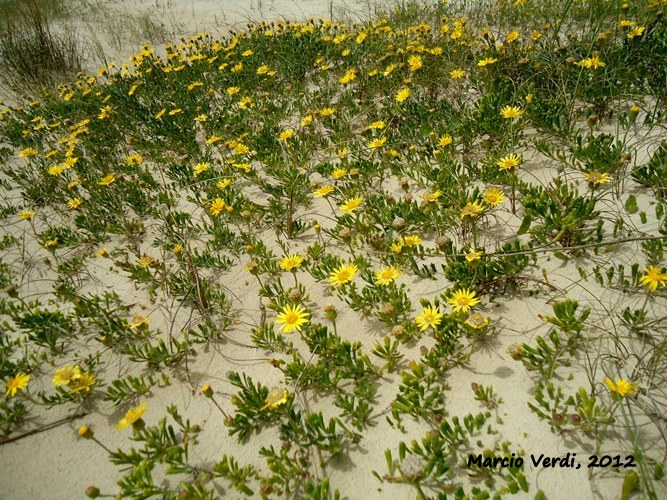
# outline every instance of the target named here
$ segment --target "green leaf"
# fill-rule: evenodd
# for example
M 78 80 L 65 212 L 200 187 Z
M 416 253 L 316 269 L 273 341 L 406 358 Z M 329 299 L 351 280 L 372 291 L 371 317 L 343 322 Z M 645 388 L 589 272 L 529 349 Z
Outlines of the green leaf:
M 544 492 L 540 488 L 536 494 L 534 498 L 534 500 L 547 500 L 547 498 Z
M 627 200 L 625 204 L 625 208 L 626 210 L 629 214 L 633 214 L 637 212 L 638 210 L 637 201 L 635 196 L 634 195 L 630 195 Z
M 530 215 L 526 215 L 523 220 L 521 225 L 517 233 L 517 235 L 521 235 L 526 233 L 529 229 L 532 221 L 532 219 Z
M 621 500 L 625 500 L 634 492 L 638 491 L 639 487 L 639 479 L 637 473 L 634 471 L 628 471 L 625 476 L 622 486 L 621 496 Z

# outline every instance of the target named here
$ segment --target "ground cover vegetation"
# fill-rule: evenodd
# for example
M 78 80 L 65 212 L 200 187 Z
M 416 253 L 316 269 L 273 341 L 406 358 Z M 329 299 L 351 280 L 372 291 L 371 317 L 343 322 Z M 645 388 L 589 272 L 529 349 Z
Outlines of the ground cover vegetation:
M 633 456 L 637 467 L 590 470 L 590 484 L 611 473 L 616 497 L 664 498 L 667 277 L 665 262 L 667 171 L 667 31 L 664 1 L 529 1 L 404 3 L 360 24 L 323 21 L 256 23 L 219 39 L 204 33 L 157 48 L 142 45 L 128 62 L 116 62 L 0 107 L 2 226 L 0 237 L 0 376 L 6 391 L 0 405 L 2 447 L 53 424 L 56 413 L 72 428 L 72 445 L 107 456 L 117 489 L 100 488 L 91 477 L 87 496 L 214 498 L 222 495 L 315 498 L 355 497 L 342 478 L 359 473 L 390 497 L 407 487 L 415 498 L 488 498 L 521 493 L 547 498 L 526 468 L 468 466 L 471 449 L 490 459 L 531 453 L 519 432 L 506 439 L 519 411 L 542 421 L 543 433 L 570 440 L 584 454 Z M 506 407 L 510 391 L 499 377 L 480 378 L 470 367 L 494 349 L 526 384 L 524 408 Z M 380 433 L 385 436 L 371 471 L 348 468 Z M 459 406 L 452 386 L 464 379 L 470 404 Z M 194 421 L 187 408 L 210 408 L 206 423 Z M 219 452 L 241 442 L 256 455 Z M 210 439 L 220 446 L 196 452 Z

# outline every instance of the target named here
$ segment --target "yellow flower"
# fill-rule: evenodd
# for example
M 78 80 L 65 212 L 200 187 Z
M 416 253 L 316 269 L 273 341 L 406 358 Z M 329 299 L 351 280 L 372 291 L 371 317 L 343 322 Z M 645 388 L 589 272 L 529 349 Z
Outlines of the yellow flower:
M 321 116 L 332 116 L 334 113 L 335 115 L 335 110 L 333 108 L 329 107 L 328 108 L 324 108 L 321 110 L 319 112 Z
M 53 166 L 48 169 L 48 171 L 49 175 L 56 176 L 60 175 L 65 169 L 64 165 L 60 164 L 62 165 Z
M 477 199 L 472 203 L 468 201 L 465 207 L 461 210 L 460 217 L 463 220 L 467 215 L 473 219 L 474 219 L 483 211 L 483 207 L 482 207 Z
M 288 399 L 288 393 L 287 389 L 273 389 L 268 395 L 265 401 L 265 405 L 259 410 L 261 411 L 270 408 L 274 409 L 286 403 Z
M 466 261 L 470 263 L 475 262 L 480 260 L 484 252 L 483 251 L 471 250 L 470 252 L 465 255 L 465 257 Z
M 181 253 L 182 251 L 182 245 L 180 244 L 176 244 L 172 249 L 173 253 L 177 255 Z
M 19 372 L 15 376 L 10 378 L 5 382 L 5 386 L 7 390 L 5 394 L 6 399 L 10 394 L 12 397 L 16 395 L 17 391 L 25 389 L 27 386 L 30 379 L 30 375 Z
M 304 257 L 298 254 L 293 254 L 283 258 L 279 263 L 281 268 L 287 271 L 291 271 L 297 269 L 301 265 L 304 260 Z
M 148 324 L 150 321 L 150 317 L 148 316 L 135 315 L 137 314 L 133 315 L 132 321 L 128 323 L 128 327 L 133 330 L 139 329 L 141 327 Z
M 418 327 L 420 327 L 420 331 L 423 331 L 430 327 L 435 329 L 441 322 L 442 318 L 445 314 L 440 311 L 439 307 L 429 307 L 431 306 L 423 308 L 421 315 L 415 318 L 415 322 Z
M 332 186 L 323 186 L 318 189 L 314 191 L 313 196 L 317 198 L 325 197 L 329 195 L 330 193 L 334 191 L 334 187 Z
M 103 120 L 101 119 L 105 119 L 109 117 L 112 110 L 111 106 L 108 105 L 100 109 L 100 113 L 98 115 L 98 119 Z
M 343 264 L 331 272 L 329 279 L 330 284 L 337 287 L 349 282 L 353 279 L 355 275 L 358 271 L 358 267 L 354 264 Z
M 363 202 L 362 198 L 351 198 L 347 200 L 338 208 L 345 214 L 349 214 L 357 210 L 361 206 Z
M 437 190 L 433 192 L 426 193 L 420 196 L 426 203 L 431 203 L 437 201 L 438 198 L 443 194 L 441 190 Z
M 584 59 L 580 61 L 576 64 L 582 67 L 595 69 L 603 67 L 607 64 L 600 60 L 598 56 L 592 56 L 594 57 Z
M 206 114 L 201 114 L 201 115 L 196 116 L 194 120 L 201 123 L 207 121 L 208 117 Z
M 461 289 L 456 291 L 450 299 L 448 299 L 448 303 L 452 306 L 453 310 L 455 313 L 460 311 L 464 312 L 468 312 L 470 308 L 480 303 L 480 300 L 476 296 L 475 291 L 470 291 L 467 289 Z
M 403 244 L 408 247 L 413 247 L 417 246 L 421 244 L 421 238 L 417 235 L 411 235 L 403 237 Z
M 402 241 L 398 241 L 393 243 L 392 242 L 391 248 L 392 252 L 397 253 L 395 254 L 400 254 L 402 251 L 403 246 L 403 242 Z
M 98 251 L 97 255 L 103 257 L 105 257 L 107 255 L 107 251 L 105 247 L 103 247 Z
M 501 170 L 509 170 L 520 165 L 523 159 L 518 155 L 512 154 L 502 158 L 498 160 L 497 165 Z
M 138 153 L 137 153 L 130 156 L 128 156 L 125 160 L 128 165 L 138 165 L 142 163 L 143 161 L 143 157 Z
M 452 144 L 453 140 L 452 136 L 449 134 L 444 134 L 439 138 L 438 142 L 438 146 L 441 147 L 445 147 L 451 144 Z
M 513 42 L 514 41 L 519 38 L 519 33 L 515 31 L 511 31 L 506 37 L 506 42 L 509 43 Z
M 492 64 L 498 61 L 494 58 L 486 58 L 481 60 L 477 63 L 477 66 L 482 67 Z
M 237 155 L 242 155 L 248 153 L 251 149 L 246 145 L 242 143 L 238 143 L 235 147 L 234 150 Z
M 451 71 L 450 72 L 450 77 L 454 79 L 456 79 L 463 78 L 465 75 L 466 74 L 464 70 L 459 69 L 455 69 Z
M 225 210 L 226 203 L 225 202 L 222 198 L 216 198 L 211 204 L 211 206 L 209 210 L 211 214 L 216 216 L 223 212 L 223 210 Z
M 502 190 L 495 188 L 488 188 L 484 193 L 482 198 L 484 202 L 493 207 L 497 206 L 503 203 L 505 196 Z
M 119 422 L 115 429 L 119 430 L 134 424 L 139 421 L 147 409 L 146 403 L 142 403 L 142 404 L 132 408 L 126 414 Z
M 29 220 L 33 218 L 36 214 L 36 212 L 34 211 L 26 210 L 28 211 L 23 211 L 18 214 L 18 217 L 23 220 Z
M 210 167 L 210 162 L 203 162 L 195 165 L 194 165 L 193 169 L 195 176 L 199 175 Z
M 339 82 L 344 85 L 348 84 L 356 78 L 356 70 L 354 69 L 351 69 L 347 70 L 344 76 L 339 79 Z
M 387 139 L 386 137 L 382 137 L 382 138 L 371 140 L 373 141 L 369 142 L 368 147 L 371 149 L 377 149 L 381 147 L 385 144 Z
M 645 27 L 640 26 L 636 26 L 632 31 L 627 34 L 627 38 L 630 39 L 641 36 L 645 30 Z
M 182 112 L 182 109 L 178 108 L 177 108 L 170 111 L 168 112 L 169 116 L 173 116 Z
M 506 106 L 502 108 L 501 113 L 502 117 L 506 119 L 512 119 L 520 117 L 523 113 L 523 112 L 520 107 L 512 106 Z
M 137 260 L 140 266 L 141 267 L 145 269 L 150 267 L 156 264 L 159 261 L 155 258 L 147 255 Z
M 376 121 L 372 123 L 367 127 L 367 128 L 371 130 L 381 130 L 385 128 L 386 127 L 386 123 L 383 121 Z
M 398 92 L 395 97 L 395 100 L 400 103 L 405 101 L 406 100 L 410 97 L 411 93 L 410 89 L 406 87 L 405 87 L 398 91 Z
M 93 375 L 88 373 L 82 373 L 81 376 L 73 380 L 70 388 L 72 393 L 80 391 L 90 392 L 91 388 L 97 381 Z
M 56 386 L 66 385 L 75 380 L 81 376 L 81 370 L 79 366 L 75 366 L 72 368 L 68 365 L 56 371 L 56 373 L 53 378 L 53 384 Z
M 332 171 L 332 177 L 336 180 L 342 179 L 347 173 L 348 172 L 346 168 L 337 168 Z
M 47 249 L 56 246 L 58 243 L 58 238 L 54 238 L 50 240 L 49 240 L 44 243 L 43 247 Z
M 465 323 L 468 326 L 474 329 L 481 329 L 487 326 L 490 322 L 490 318 L 486 317 L 479 313 L 475 313 L 466 320 Z
M 348 148 L 346 147 L 344 147 L 336 153 L 339 159 L 342 159 L 346 157 L 348 153 Z
M 102 180 L 97 183 L 98 185 L 107 186 L 108 186 L 115 182 L 116 179 L 114 174 L 112 173 L 111 173 L 102 178 Z
M 282 333 L 289 333 L 295 330 L 300 332 L 303 325 L 309 322 L 310 313 L 300 305 L 294 306 L 287 304 L 278 315 L 275 322 L 279 324 L 284 324 L 281 330 Z
M 663 273 L 661 268 L 656 266 L 651 265 L 643 271 L 646 273 L 640 278 L 642 285 L 643 285 L 654 291 L 660 286 L 664 287 L 667 286 L 667 274 Z
M 301 120 L 300 125 L 304 127 L 310 125 L 313 121 L 313 116 L 309 114 L 310 115 L 307 115 Z
M 213 135 L 204 143 L 207 145 L 211 145 L 222 140 L 222 137 L 214 135 Z
M 414 72 L 421 68 L 423 64 L 421 57 L 417 55 L 413 55 L 408 58 L 408 61 L 409 69 Z
M 603 381 L 604 383 L 611 392 L 616 394 L 621 397 L 632 396 L 637 395 L 637 385 L 629 380 L 623 379 L 617 379 L 615 384 L 609 377 L 605 377 Z
M 75 198 L 68 201 L 67 204 L 70 209 L 75 209 L 79 207 L 82 204 L 82 200 L 79 198 Z
M 234 86 L 226 89 L 226 92 L 229 97 L 233 97 L 236 94 L 241 91 L 240 87 L 236 86 Z
M 402 275 L 402 274 L 398 267 L 394 266 L 390 266 L 382 269 L 375 273 L 375 284 L 384 285 L 388 285 L 392 283 L 396 279 Z
M 218 181 L 218 183 L 216 184 L 218 188 L 223 189 L 227 188 L 231 183 L 231 178 L 229 178 L 222 181 Z
M 586 181 L 593 184 L 595 186 L 603 184 L 607 184 L 611 182 L 611 178 L 608 173 L 588 172 L 583 172 L 583 175 Z
M 156 119 L 160 119 L 166 112 L 166 108 L 165 110 L 164 108 L 158 112 L 155 116 Z
M 285 142 L 293 136 L 295 130 L 289 129 L 282 131 L 279 136 L 278 140 L 282 142 Z
M 20 157 L 31 158 L 37 155 L 38 151 L 31 147 L 27 147 L 19 152 L 18 156 Z

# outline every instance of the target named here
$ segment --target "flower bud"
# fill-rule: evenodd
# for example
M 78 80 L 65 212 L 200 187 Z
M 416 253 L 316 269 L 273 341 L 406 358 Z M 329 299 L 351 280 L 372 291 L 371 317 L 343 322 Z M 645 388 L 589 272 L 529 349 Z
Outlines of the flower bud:
M 79 428 L 78 431 L 79 436 L 86 439 L 89 439 L 93 437 L 93 432 L 88 426 L 84 425 Z
M 334 321 L 337 317 L 337 312 L 334 306 L 330 304 L 324 308 L 325 313 L 325 317 L 330 321 Z
M 96 498 L 100 496 L 100 491 L 97 487 L 93 486 L 89 486 L 86 490 L 85 493 L 88 498 Z
M 213 391 L 210 385 L 208 383 L 201 388 L 201 392 L 208 398 L 212 398 L 213 394 Z

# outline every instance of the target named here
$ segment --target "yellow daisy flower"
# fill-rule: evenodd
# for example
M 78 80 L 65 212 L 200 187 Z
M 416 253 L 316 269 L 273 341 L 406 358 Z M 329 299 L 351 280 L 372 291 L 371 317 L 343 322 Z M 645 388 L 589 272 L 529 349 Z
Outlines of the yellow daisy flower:
M 615 382 L 606 376 L 603 381 L 604 383 L 611 392 L 621 397 L 632 396 L 636 395 L 638 388 L 636 384 L 628 380 L 624 379 L 619 379 Z
M 477 199 L 472 203 L 468 201 L 465 207 L 461 210 L 460 217 L 463 220 L 466 216 L 470 217 L 474 219 L 483 211 L 483 207 L 482 207 Z
M 497 165 L 501 170 L 510 170 L 515 167 L 519 166 L 521 164 L 522 160 L 521 156 L 514 154 L 512 154 L 501 158 L 498 160 Z
M 375 273 L 375 284 L 384 285 L 388 285 L 392 283 L 396 279 L 402 275 L 402 274 L 399 268 L 395 266 L 391 266 L 389 267 L 383 268 Z
M 497 206 L 503 203 L 505 196 L 502 190 L 495 188 L 488 188 L 484 193 L 482 198 L 484 202 L 493 207 Z
M 68 365 L 58 370 L 57 370 L 52 380 L 54 385 L 57 386 L 67 385 L 81 376 L 81 369 L 79 366 L 75 366 L 72 368 Z
M 203 162 L 197 164 L 193 166 L 194 175 L 196 176 L 207 170 L 211 165 L 210 162 Z
M 340 286 L 349 282 L 352 280 L 358 271 L 358 267 L 354 264 L 343 264 L 331 272 L 329 279 L 330 284 L 336 287 Z
M 259 410 L 261 411 L 270 408 L 274 409 L 286 403 L 288 400 L 289 393 L 288 393 L 287 389 L 273 389 L 268 395 L 265 401 L 265 405 Z
M 358 209 L 362 205 L 363 201 L 362 198 L 350 198 L 338 207 L 343 213 L 348 214 L 352 213 Z
M 440 311 L 439 307 L 429 307 L 431 306 L 423 308 L 421 315 L 415 318 L 415 323 L 420 329 L 420 331 L 423 331 L 430 327 L 435 329 L 441 322 L 442 318 L 445 314 Z
M 414 247 L 420 245 L 422 241 L 420 237 L 417 235 L 409 235 L 404 237 L 402 242 L 405 246 L 410 247 Z
M 395 99 L 398 103 L 402 103 L 410 97 L 411 93 L 410 89 L 406 87 L 405 87 L 401 89 L 400 89 L 397 94 L 396 93 Z
M 23 220 L 30 220 L 36 215 L 36 211 L 25 210 L 27 211 L 23 211 L 18 214 L 18 217 Z
M 121 419 L 116 427 L 117 430 L 119 430 L 134 424 L 140 420 L 142 416 L 147 410 L 147 406 L 143 402 L 142 404 L 132 408 L 127 412 L 125 416 Z
M 5 382 L 5 386 L 7 390 L 5 394 L 5 398 L 11 395 L 13 398 L 18 391 L 26 388 L 28 384 L 30 379 L 30 375 L 19 372 L 15 376 L 10 378 Z
M 523 115 L 523 110 L 516 106 L 506 106 L 501 109 L 501 116 L 506 119 L 512 119 L 517 118 Z
M 334 191 L 334 187 L 329 185 L 325 186 L 323 186 L 319 188 L 313 192 L 313 196 L 317 198 L 325 197 L 332 193 Z
M 601 173 L 590 171 L 592 172 L 583 172 L 583 175 L 586 181 L 594 185 L 595 186 L 603 184 L 607 184 L 611 182 L 611 176 L 607 173 Z
M 455 313 L 460 311 L 464 312 L 468 312 L 470 308 L 480 303 L 480 300 L 476 296 L 476 291 L 470 291 L 467 289 L 461 289 L 456 291 L 450 299 L 448 299 L 448 303 L 452 306 L 452 308 Z
M 113 173 L 109 174 L 108 174 L 102 178 L 102 180 L 97 182 L 98 185 L 104 186 L 108 186 L 115 182 L 116 179 L 114 174 Z
M 295 330 L 300 332 L 303 325 L 309 322 L 310 313 L 300 305 L 294 306 L 287 304 L 278 315 L 274 323 L 284 324 L 281 330 L 282 333 L 290 333 Z
M 408 64 L 410 71 L 416 71 L 422 67 L 423 65 L 422 58 L 417 55 L 413 55 L 408 58 Z
M 640 278 L 642 284 L 648 288 L 653 291 L 657 289 L 659 285 L 663 287 L 667 286 L 667 274 L 663 273 L 661 268 L 656 266 L 651 265 L 643 271 L 646 273 Z
M 279 263 L 279 266 L 283 269 L 287 271 L 291 271 L 295 270 L 303 263 L 304 259 L 302 255 L 297 254 L 293 254 L 283 258 Z
M 211 204 L 210 208 L 209 210 L 211 214 L 216 216 L 223 212 L 225 209 L 226 205 L 225 201 L 221 198 L 216 198 Z

